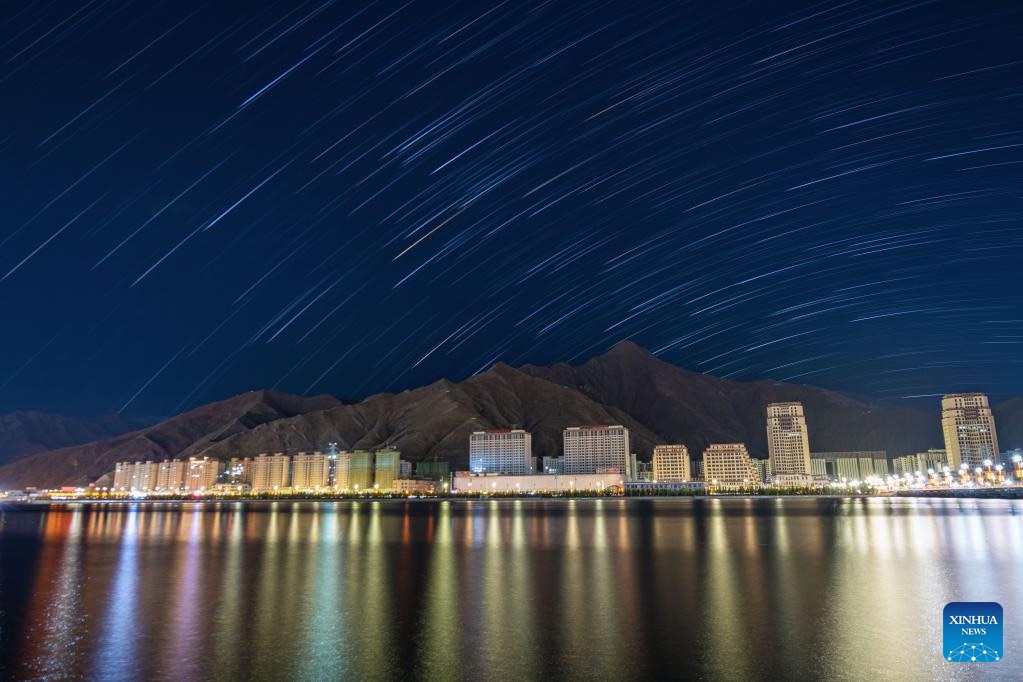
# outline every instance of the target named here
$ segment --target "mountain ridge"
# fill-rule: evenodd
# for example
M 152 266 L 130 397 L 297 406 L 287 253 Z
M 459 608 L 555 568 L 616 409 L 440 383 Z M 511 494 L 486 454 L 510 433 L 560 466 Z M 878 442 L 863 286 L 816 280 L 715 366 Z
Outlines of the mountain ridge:
M 224 459 L 263 452 L 321 449 L 333 441 L 345 448 L 397 447 L 409 461 L 449 461 L 454 469 L 468 467 L 468 435 L 475 430 L 516 426 L 532 431 L 534 456 L 560 455 L 563 428 L 590 423 L 620 423 L 630 429 L 632 447 L 642 460 L 648 458 L 655 443 L 684 442 L 695 459 L 710 442 L 745 442 L 755 457 L 767 456 L 764 411 L 767 403 L 797 401 L 805 405 L 812 451 L 887 450 L 890 457 L 943 445 L 939 410 L 883 406 L 828 389 L 768 380 L 742 382 L 698 373 L 667 363 L 628 340 L 581 364 L 526 365 L 516 368 L 500 362 L 483 372 L 458 382 L 443 378 L 426 385 L 396 393 L 380 393 L 351 404 L 330 396 L 301 397 L 272 391 L 254 391 L 203 406 L 150 427 L 105 440 L 36 454 L 0 468 L 0 486 L 83 484 L 113 470 L 114 463 L 125 459 L 208 456 Z M 1023 398 L 1015 398 L 995 407 L 1003 449 L 1023 445 Z
M 23 410 L 0 415 L 0 465 L 34 454 L 64 447 L 78 445 L 120 435 L 139 428 L 136 422 L 118 415 L 109 415 L 93 418 L 68 416 L 33 410 Z

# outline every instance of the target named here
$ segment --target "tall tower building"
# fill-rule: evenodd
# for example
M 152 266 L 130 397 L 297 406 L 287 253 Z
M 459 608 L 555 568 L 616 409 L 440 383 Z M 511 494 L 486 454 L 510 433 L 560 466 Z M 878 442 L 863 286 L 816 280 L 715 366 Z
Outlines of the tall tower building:
M 624 479 L 631 479 L 633 475 L 630 464 L 630 446 L 628 429 L 620 425 L 590 425 L 566 428 L 563 433 L 564 453 L 564 474 L 616 473 Z
M 656 445 L 653 450 L 652 467 L 653 481 L 687 481 L 691 480 L 689 453 L 687 447 L 681 444 Z
M 534 463 L 531 444 L 532 440 L 530 433 L 520 429 L 495 429 L 474 432 L 470 435 L 469 450 L 470 470 L 474 473 L 490 473 L 524 475 L 533 473 Z
M 1000 454 L 994 419 L 987 396 L 980 393 L 946 394 L 942 399 L 942 426 L 948 463 L 950 469 L 957 470 L 963 462 L 971 469 L 982 465 L 985 458 L 997 462 Z
M 810 453 L 807 425 L 802 404 L 797 402 L 773 403 L 767 406 L 767 436 L 773 484 L 782 487 L 798 487 L 812 484 Z
M 732 443 L 730 444 L 710 444 L 703 454 L 703 478 L 708 487 L 735 487 L 756 485 L 761 483 L 761 479 L 744 443 Z

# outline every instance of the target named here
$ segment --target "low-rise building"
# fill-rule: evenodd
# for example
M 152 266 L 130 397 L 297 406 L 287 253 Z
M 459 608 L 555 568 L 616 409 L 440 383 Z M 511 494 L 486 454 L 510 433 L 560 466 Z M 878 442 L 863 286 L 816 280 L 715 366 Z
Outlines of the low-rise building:
M 947 452 L 943 449 L 930 449 L 925 452 L 921 452 L 897 457 L 892 461 L 893 470 L 896 475 L 914 474 L 918 472 L 925 474 L 930 470 L 940 472 L 948 463 Z
M 598 474 L 562 474 L 558 475 L 538 474 L 520 476 L 514 475 L 481 475 L 468 472 L 456 472 L 452 479 L 452 492 L 466 494 L 489 493 L 524 493 L 573 492 L 577 491 L 600 492 L 612 488 L 621 488 L 625 481 L 618 473 Z
M 560 456 L 542 456 L 542 473 L 547 474 L 560 474 L 564 473 L 564 457 Z
M 393 483 L 393 489 L 398 493 L 402 495 L 422 494 L 425 495 L 432 494 L 436 491 L 435 482 L 427 480 L 409 479 L 401 478 L 403 479 L 396 479 Z
M 669 481 L 641 481 L 626 481 L 624 485 L 624 492 L 626 496 L 663 495 L 682 495 L 701 494 L 706 492 L 706 484 L 701 481 L 681 481 L 677 480 Z
M 439 481 L 447 480 L 450 476 L 450 463 L 446 461 L 436 461 L 432 462 L 426 461 L 420 461 L 415 464 L 415 478 L 419 479 Z
M 849 481 L 857 480 L 861 481 L 871 477 L 878 477 L 883 478 L 889 474 L 889 463 L 886 451 L 863 451 L 819 452 L 811 453 L 811 470 L 814 477 L 835 481 L 843 479 Z

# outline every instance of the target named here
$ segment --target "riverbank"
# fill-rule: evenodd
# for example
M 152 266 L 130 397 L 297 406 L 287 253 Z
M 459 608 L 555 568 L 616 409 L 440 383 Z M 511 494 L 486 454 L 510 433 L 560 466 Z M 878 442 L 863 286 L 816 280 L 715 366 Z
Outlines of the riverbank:
M 895 496 L 902 497 L 929 498 L 997 499 L 1023 499 L 1023 487 L 1004 488 L 974 488 L 942 489 L 930 490 L 926 489 L 916 490 L 898 491 Z
M 313 503 L 318 504 L 365 502 L 427 504 L 446 502 L 511 502 L 560 500 L 567 501 L 626 501 L 645 502 L 661 500 L 700 500 L 707 501 L 804 499 L 808 500 L 843 499 L 940 498 L 967 499 L 1023 499 L 1023 488 L 965 489 L 899 491 L 892 493 L 867 493 L 851 492 L 828 494 L 729 494 L 631 496 L 613 495 L 531 495 L 431 496 L 409 497 L 381 495 L 373 496 L 329 497 L 300 496 L 262 497 L 200 497 L 124 499 L 97 498 L 67 499 L 40 499 L 29 501 L 0 500 L 0 509 L 13 510 L 57 506 L 74 506 L 78 505 L 122 507 L 129 506 L 161 508 L 184 505 L 242 505 L 259 507 L 282 503 Z

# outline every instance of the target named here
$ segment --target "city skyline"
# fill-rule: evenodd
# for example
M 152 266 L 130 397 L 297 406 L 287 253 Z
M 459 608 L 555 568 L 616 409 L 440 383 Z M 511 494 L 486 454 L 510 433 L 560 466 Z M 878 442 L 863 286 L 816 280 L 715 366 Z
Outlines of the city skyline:
M 944 489 L 966 486 L 1015 485 L 1023 481 L 1023 448 L 1007 452 L 998 451 L 996 425 L 985 394 L 971 393 L 944 395 L 941 420 L 947 447 L 891 457 L 886 451 L 811 451 L 808 423 L 800 402 L 770 403 L 763 409 L 769 448 L 768 459 L 752 458 L 744 442 L 710 443 L 695 463 L 684 443 L 661 443 L 654 446 L 650 462 L 639 461 L 629 445 L 629 430 L 621 425 L 586 425 L 565 427 L 560 453 L 532 457 L 532 432 L 519 428 L 497 428 L 470 432 L 468 439 L 468 470 L 450 471 L 450 465 L 440 477 L 429 462 L 425 476 L 416 462 L 403 459 L 400 451 L 393 449 L 339 451 L 332 441 L 327 452 L 263 453 L 221 461 L 195 457 L 184 460 L 117 462 L 111 488 L 101 478 L 89 487 L 96 492 L 143 494 L 256 495 L 393 493 L 408 494 L 447 492 L 466 494 L 523 494 L 590 491 L 599 494 L 691 494 L 704 490 L 712 493 L 734 491 L 826 490 L 835 485 L 870 485 L 871 489 L 934 486 Z

